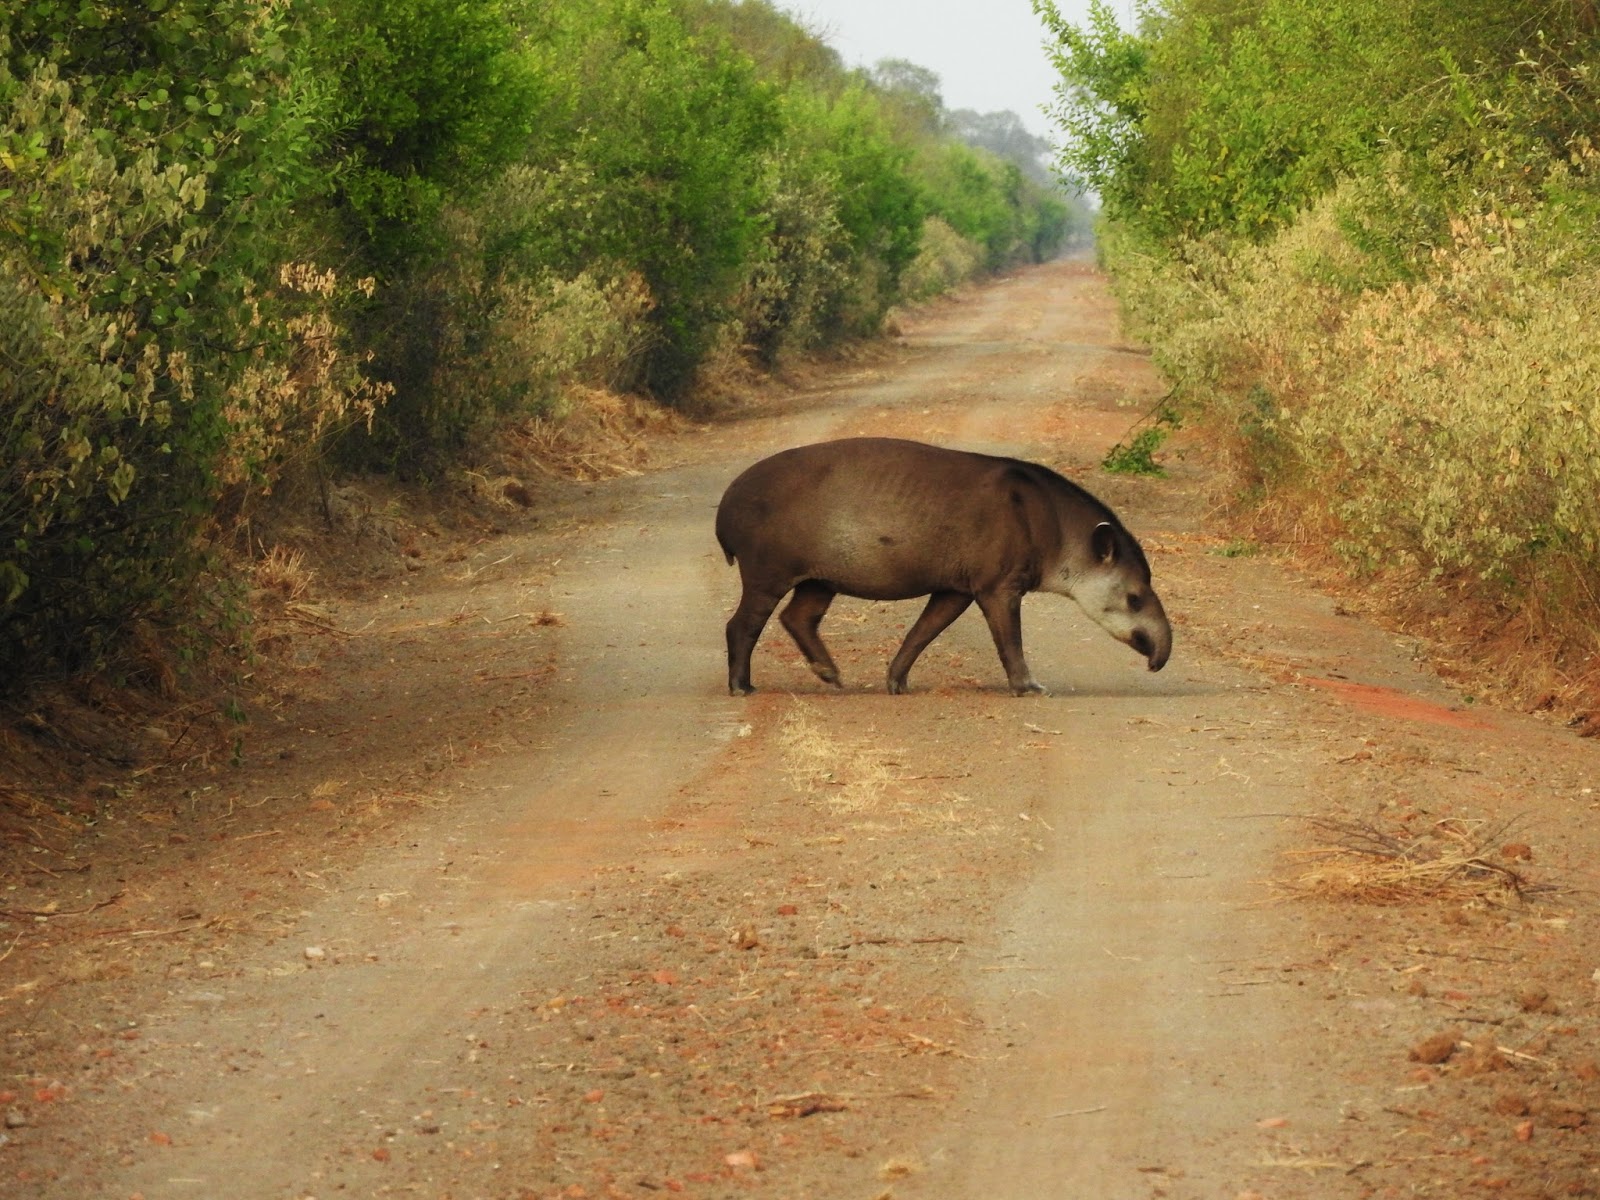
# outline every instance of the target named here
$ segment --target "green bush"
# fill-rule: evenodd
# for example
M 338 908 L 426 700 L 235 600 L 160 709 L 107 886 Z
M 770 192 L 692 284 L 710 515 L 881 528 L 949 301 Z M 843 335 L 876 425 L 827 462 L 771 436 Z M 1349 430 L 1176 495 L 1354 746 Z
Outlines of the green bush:
M 1083 28 L 1064 19 L 1052 0 L 1034 1 L 1055 43 L 1055 61 L 1063 76 L 1055 116 L 1070 136 L 1063 166 L 1100 193 L 1112 217 L 1135 222 L 1163 238 L 1220 231 L 1254 238 L 1268 235 L 1348 174 L 1365 172 L 1382 160 L 1404 163 L 1411 195 L 1434 194 L 1435 223 L 1425 232 L 1445 236 L 1445 210 L 1469 205 L 1486 181 L 1537 180 L 1549 163 L 1564 158 L 1568 141 L 1585 130 L 1591 78 L 1583 63 L 1582 17 L 1568 6 L 1544 5 L 1537 14 L 1488 0 L 1338 0 L 1331 4 L 1302 0 L 1181 0 L 1147 16 L 1138 33 L 1123 31 L 1109 7 L 1096 0 Z
M 437 246 L 439 216 L 448 199 L 462 197 L 523 155 L 542 94 L 542 83 L 524 46 L 520 24 L 534 10 L 516 0 L 312 0 L 302 0 L 297 8 L 308 31 L 309 70 L 327 93 L 325 118 L 332 134 L 322 156 L 329 169 L 336 207 L 346 218 L 367 264 L 385 282 L 412 274 Z
M 1525 619 L 1551 649 L 1600 650 L 1600 595 L 1586 582 L 1600 576 L 1600 353 L 1582 333 L 1600 314 L 1600 250 L 1592 234 L 1600 209 L 1600 160 L 1592 141 L 1600 104 L 1592 83 L 1600 58 L 1594 19 L 1584 6 L 1409 0 L 1405 3 L 1183 0 L 1124 33 L 1101 5 L 1081 31 L 1037 0 L 1060 45 L 1062 124 L 1083 134 L 1067 165 L 1101 186 L 1112 218 L 1104 250 L 1129 313 L 1235 472 L 1243 493 L 1280 528 L 1316 532 L 1359 569 L 1426 581 Z
M 809 348 L 825 341 L 831 309 L 838 305 L 849 280 L 845 250 L 847 245 L 839 217 L 836 191 L 830 179 L 820 175 L 800 155 L 780 152 L 768 158 L 764 206 L 769 223 L 736 304 L 733 334 L 738 342 L 753 349 L 764 364 L 773 366 L 785 350 Z
M 607 0 L 604 4 L 564 13 L 540 63 L 553 88 L 533 157 L 577 189 L 528 236 L 538 260 L 565 275 L 599 262 L 623 265 L 641 275 L 655 303 L 648 318 L 651 336 L 642 364 L 642 384 L 667 401 L 682 398 L 745 279 L 765 229 L 762 211 L 763 157 L 782 131 L 775 94 L 745 58 L 720 41 L 693 37 L 666 0 Z
M 910 175 L 911 149 L 894 141 L 876 95 L 856 81 L 834 91 L 803 82 L 788 89 L 782 98 L 786 131 L 776 157 L 792 188 L 809 194 L 811 218 L 797 213 L 785 220 L 783 204 L 775 205 L 762 261 L 785 264 L 778 276 L 782 305 L 766 322 L 782 344 L 804 347 L 876 332 L 886 311 L 900 295 L 901 276 L 917 253 L 923 209 L 919 191 Z M 830 231 L 824 240 L 812 239 L 810 254 L 794 253 L 795 231 L 825 226 Z
M 918 256 L 905 273 L 902 290 L 907 300 L 923 302 L 981 274 L 985 261 L 985 250 L 982 245 L 960 234 L 941 217 L 933 216 L 927 219 Z
M 0 282 L 7 351 L 0 387 L 7 415 L 0 437 L 6 491 L 0 515 L 0 680 L 94 664 L 136 617 L 180 613 L 200 570 L 201 533 L 215 512 L 270 481 L 286 453 L 372 407 L 376 399 L 340 348 L 330 311 L 338 281 L 300 256 L 311 244 L 291 212 L 294 198 L 314 177 L 310 128 L 316 106 L 292 80 L 297 41 L 280 15 L 243 0 L 100 7 L 89 21 L 71 6 L 35 5 L 12 13 L 0 28 Z

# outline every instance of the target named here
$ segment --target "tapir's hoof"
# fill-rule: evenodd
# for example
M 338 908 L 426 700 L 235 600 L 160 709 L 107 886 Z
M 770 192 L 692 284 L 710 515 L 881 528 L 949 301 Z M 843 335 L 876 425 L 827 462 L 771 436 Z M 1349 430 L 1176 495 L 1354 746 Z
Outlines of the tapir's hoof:
M 841 679 L 836 668 L 814 663 L 809 663 L 810 669 L 821 681 L 836 687 L 842 687 Z
M 897 680 L 891 677 L 887 682 L 887 690 L 889 694 L 895 695 L 906 694 L 908 687 L 905 680 Z
M 1016 696 L 1035 695 L 1049 695 L 1048 689 L 1034 681 L 1030 680 L 1023 684 L 1012 687 L 1012 694 Z
M 730 695 L 736 697 L 752 695 L 756 690 L 751 684 L 746 683 L 744 684 L 730 684 Z

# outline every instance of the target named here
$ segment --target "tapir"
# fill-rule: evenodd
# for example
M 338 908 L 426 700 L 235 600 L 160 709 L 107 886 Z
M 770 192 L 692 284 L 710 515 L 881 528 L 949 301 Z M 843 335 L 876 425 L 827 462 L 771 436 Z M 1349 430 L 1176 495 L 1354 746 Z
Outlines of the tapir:
M 726 628 L 730 693 L 751 693 L 750 656 L 767 622 L 785 594 L 794 593 L 779 618 L 818 678 L 839 686 L 839 670 L 819 635 L 819 624 L 837 594 L 883 601 L 930 597 L 888 667 L 888 691 L 905 693 L 909 670 L 926 647 L 976 600 L 989 628 L 1013 694 L 1041 692 L 1024 658 L 1019 611 L 1024 594 L 1040 590 L 1070 596 L 1101 627 L 1146 658 L 1149 669 L 1158 672 L 1168 661 L 1173 636 L 1144 552 L 1110 508 L 1082 488 L 1041 464 L 890 438 L 850 438 L 787 449 L 753 464 L 729 484 L 716 511 L 715 533 L 728 562 L 739 565 L 743 594 Z

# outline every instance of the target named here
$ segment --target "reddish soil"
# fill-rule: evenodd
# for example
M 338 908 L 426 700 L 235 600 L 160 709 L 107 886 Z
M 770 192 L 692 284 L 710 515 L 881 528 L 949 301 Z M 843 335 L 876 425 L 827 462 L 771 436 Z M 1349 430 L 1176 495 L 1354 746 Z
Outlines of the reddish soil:
M 1364 711 L 1381 716 L 1464 729 L 1489 729 L 1493 726 L 1487 721 L 1454 708 L 1431 702 L 1393 688 L 1353 682 L 1348 680 L 1302 677 L 1301 683 L 1327 690 L 1346 702 Z
M 31 773 L 5 782 L 0 923 L 0 1196 L 28 1200 L 376 1196 L 465 1197 L 1292 1198 L 1600 1196 L 1600 934 L 1596 927 L 1600 748 L 1543 716 L 1464 707 L 1415 645 L 1345 611 L 1270 555 L 1241 556 L 1207 520 L 1217 485 L 1197 448 L 1170 449 L 1164 479 L 1106 476 L 1100 458 L 1165 389 L 1144 354 L 1122 342 L 1103 280 L 1079 263 L 1021 274 L 915 316 L 903 340 L 706 426 L 662 434 L 641 473 L 598 483 L 523 482 L 524 509 L 491 489 L 442 499 L 431 516 L 362 486 L 336 491 L 339 532 L 285 530 L 318 565 L 311 595 L 273 610 L 251 694 L 229 720 L 113 694 L 43 699 L 3 747 Z M 1028 658 L 1051 697 L 1011 698 L 980 619 L 964 616 L 918 662 L 907 697 L 884 695 L 882 672 L 916 606 L 839 601 L 823 626 L 847 686 L 821 686 L 774 622 L 755 653 L 755 697 L 726 696 L 721 628 L 738 590 L 710 535 L 716 497 L 738 469 L 783 445 L 870 431 L 1025 454 L 1081 479 L 1141 536 L 1178 635 L 1171 665 L 1154 676 L 1064 600 L 1037 597 L 1026 606 Z M 73 753 L 97 738 L 126 761 L 111 775 Z

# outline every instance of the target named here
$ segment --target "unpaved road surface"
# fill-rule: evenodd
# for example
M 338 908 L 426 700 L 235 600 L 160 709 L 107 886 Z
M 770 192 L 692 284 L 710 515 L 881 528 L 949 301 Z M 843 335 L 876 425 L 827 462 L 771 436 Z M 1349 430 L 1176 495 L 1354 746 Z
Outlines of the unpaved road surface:
M 743 1197 L 981 1200 L 1600 1195 L 1596 894 L 1597 748 L 1542 717 L 1480 710 L 1420 665 L 1417 647 L 1206 526 L 1212 489 L 1200 451 L 1172 456 L 1165 479 L 1106 477 L 1097 462 L 1164 388 L 1144 355 L 1121 341 L 1103 281 L 1085 265 L 1057 263 L 919 315 L 901 342 L 738 419 L 673 435 L 638 477 L 548 488 L 532 516 L 417 527 L 374 576 L 330 579 L 262 663 L 262 687 L 224 762 L 154 759 L 118 785 L 12 827 L 0 916 L 0 1197 L 30 1198 Z M 980 618 L 970 611 L 923 656 L 905 697 L 886 696 L 882 673 L 917 605 L 838 601 L 823 628 L 846 679 L 840 692 L 814 681 L 775 621 L 756 650 L 754 697 L 727 696 L 721 630 L 738 588 L 710 533 L 721 487 L 757 456 L 800 442 L 869 432 L 1046 460 L 1098 492 L 1143 540 L 1177 634 L 1171 665 L 1156 675 L 1060 598 L 1032 597 L 1024 609 L 1029 660 L 1050 697 L 1012 698 Z

